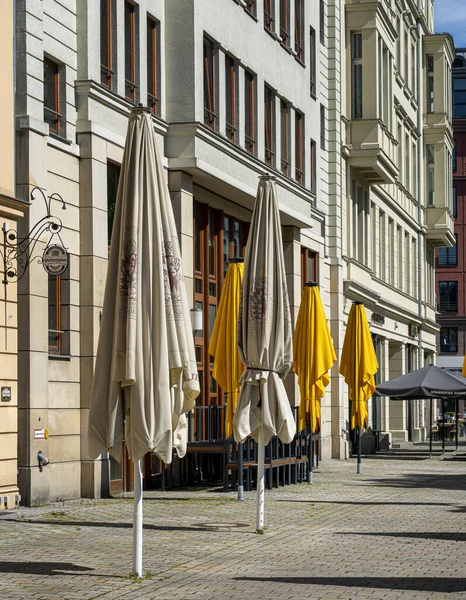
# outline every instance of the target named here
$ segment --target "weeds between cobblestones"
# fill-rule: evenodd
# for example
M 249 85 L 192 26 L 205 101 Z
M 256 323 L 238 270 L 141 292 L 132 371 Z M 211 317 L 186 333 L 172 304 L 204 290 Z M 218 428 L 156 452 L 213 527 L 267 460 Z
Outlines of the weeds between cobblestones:
M 0 599 L 17 600 L 173 599 L 243 599 L 250 596 L 259 599 L 290 600 L 294 598 L 335 599 L 369 598 L 373 600 L 466 598 L 466 579 L 462 578 L 466 546 L 466 463 L 431 460 L 366 460 L 363 476 L 356 476 L 354 462 L 327 461 L 315 472 L 315 485 L 304 484 L 266 491 L 266 535 L 255 534 L 255 493 L 246 493 L 245 503 L 238 503 L 234 492 L 226 494 L 215 490 L 188 490 L 144 493 L 144 565 L 146 579 L 131 577 L 132 530 L 132 503 L 130 498 L 114 498 L 104 501 L 82 500 L 0 514 L 0 541 L 4 550 L 0 565 Z

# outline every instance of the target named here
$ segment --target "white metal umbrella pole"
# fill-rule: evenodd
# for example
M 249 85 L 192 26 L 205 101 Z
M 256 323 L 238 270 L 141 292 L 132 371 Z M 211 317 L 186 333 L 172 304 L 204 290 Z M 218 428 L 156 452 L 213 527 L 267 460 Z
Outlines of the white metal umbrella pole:
M 143 528 L 142 494 L 142 477 L 141 460 L 134 461 L 134 505 L 133 528 L 133 572 L 137 577 L 142 578 L 142 550 Z
M 261 426 L 259 430 L 258 449 L 258 464 L 257 487 L 257 498 L 256 496 L 257 504 L 256 531 L 262 534 L 264 527 L 264 513 L 265 491 L 265 483 L 264 479 L 265 465 L 265 447 L 263 443 L 262 428 Z

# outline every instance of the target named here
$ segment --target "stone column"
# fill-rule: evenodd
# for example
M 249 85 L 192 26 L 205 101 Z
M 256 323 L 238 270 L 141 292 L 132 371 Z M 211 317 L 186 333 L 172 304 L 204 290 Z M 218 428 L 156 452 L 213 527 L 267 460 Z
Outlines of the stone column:
M 394 444 L 408 441 L 406 401 L 390 401 L 389 408 L 389 418 L 390 416 L 389 426 Z M 389 341 L 389 380 L 404 374 L 406 370 L 406 344 L 403 342 L 397 342 Z

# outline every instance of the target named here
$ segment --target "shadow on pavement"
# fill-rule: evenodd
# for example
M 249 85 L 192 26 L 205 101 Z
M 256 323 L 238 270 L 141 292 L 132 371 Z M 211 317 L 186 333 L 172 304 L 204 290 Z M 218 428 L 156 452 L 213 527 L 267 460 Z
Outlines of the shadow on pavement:
M 353 505 L 372 506 L 370 505 L 379 506 L 448 506 L 455 506 L 455 503 L 441 502 L 394 502 L 372 501 L 350 501 L 314 500 L 278 499 L 277 502 L 288 502 L 299 503 L 320 504 Z
M 366 536 L 385 537 L 407 538 L 420 539 L 432 539 L 456 542 L 466 542 L 466 533 L 454 532 L 379 532 L 358 532 L 353 531 L 349 532 L 335 532 L 336 535 Z
M 430 591 L 444 593 L 456 593 L 466 591 L 466 579 L 445 577 L 440 578 L 418 577 L 237 577 L 233 579 L 241 581 L 259 581 L 290 584 L 319 585 L 340 586 L 345 587 L 368 588 L 395 590 Z
M 44 519 L 3 519 L 3 521 L 11 521 L 20 524 L 58 525 L 80 527 L 115 528 L 132 529 L 133 524 L 131 523 L 92 521 L 68 521 L 60 519 L 52 519 L 48 520 Z M 228 529 L 228 528 L 235 529 L 248 527 L 248 524 L 240 523 L 226 523 L 228 522 L 216 523 L 203 523 L 196 526 L 155 525 L 148 523 L 143 524 L 144 530 L 165 531 L 207 532 L 211 532 Z M 255 536 L 255 532 L 249 532 L 241 533 L 250 533 Z
M 437 474 L 434 476 L 431 474 L 414 474 L 401 475 L 400 477 L 370 479 L 358 485 L 365 485 L 373 487 L 389 487 L 408 488 L 415 487 L 419 488 L 464 490 L 466 492 L 466 479 L 458 474 Z
M 93 571 L 93 569 L 89 567 L 81 566 L 70 563 L 48 562 L 44 561 L 36 562 L 6 562 L 0 561 L 0 573 L 17 573 L 37 575 L 63 575 L 67 572 L 72 571 L 74 575 L 78 572 L 88 575 L 94 575 L 94 573 L 88 573 L 89 571 Z

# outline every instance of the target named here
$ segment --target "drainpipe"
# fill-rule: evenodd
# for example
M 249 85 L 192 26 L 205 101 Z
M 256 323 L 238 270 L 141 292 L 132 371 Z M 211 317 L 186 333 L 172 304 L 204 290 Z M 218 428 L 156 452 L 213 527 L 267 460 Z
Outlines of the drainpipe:
M 17 43 L 16 20 L 16 0 L 13 0 L 12 5 L 13 12 L 12 16 L 13 20 L 13 113 L 14 133 L 13 137 L 14 165 L 14 172 L 13 189 L 15 198 L 17 193 L 16 188 L 17 173 L 16 172 L 16 152 L 17 148 L 16 131 L 16 81 L 17 77 L 16 72 L 17 65 L 16 50 Z
M 423 346 L 422 342 L 423 334 L 422 328 L 423 308 L 422 261 L 422 256 L 426 254 L 425 249 L 425 242 L 421 230 L 421 226 L 423 214 L 422 209 L 422 177 L 421 172 L 423 163 L 422 158 L 423 139 L 422 132 L 422 112 L 423 108 L 422 83 L 422 31 L 420 17 L 420 0 L 417 0 L 417 30 L 418 34 L 417 47 L 417 80 L 416 84 L 417 88 L 418 109 L 417 114 L 417 127 L 420 134 L 417 151 L 418 162 L 417 185 L 418 207 L 418 222 L 419 226 L 418 237 L 418 310 L 421 323 L 419 330 L 418 357 L 418 366 L 420 369 L 423 365 Z M 423 408 L 424 400 L 419 401 L 419 425 L 421 437 L 424 426 L 424 413 Z M 427 261 L 424 260 L 424 266 Z

